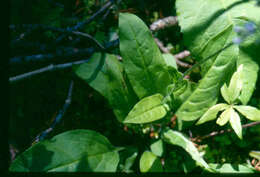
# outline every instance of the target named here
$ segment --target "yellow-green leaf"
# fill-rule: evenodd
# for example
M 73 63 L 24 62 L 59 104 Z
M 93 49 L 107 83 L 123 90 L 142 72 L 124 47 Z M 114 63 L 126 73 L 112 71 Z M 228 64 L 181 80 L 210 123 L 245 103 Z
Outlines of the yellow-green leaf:
M 260 121 L 260 110 L 254 107 L 249 106 L 245 106 L 239 105 L 241 106 L 235 106 L 233 107 L 237 110 L 243 115 L 250 120 L 255 121 Z
M 142 155 L 140 161 L 140 171 L 144 173 L 145 172 L 162 172 L 163 170 L 162 165 L 159 158 L 156 155 L 149 151 L 145 151 Z
M 221 126 L 225 125 L 229 120 L 231 116 L 233 108 L 232 110 L 232 107 L 229 108 L 225 110 L 225 111 L 221 113 L 220 117 L 218 118 L 216 123 L 220 125 Z
M 242 139 L 242 128 L 240 118 L 238 114 L 234 111 L 234 108 L 233 110 L 232 108 L 230 117 L 229 121 L 233 129 L 239 138 Z

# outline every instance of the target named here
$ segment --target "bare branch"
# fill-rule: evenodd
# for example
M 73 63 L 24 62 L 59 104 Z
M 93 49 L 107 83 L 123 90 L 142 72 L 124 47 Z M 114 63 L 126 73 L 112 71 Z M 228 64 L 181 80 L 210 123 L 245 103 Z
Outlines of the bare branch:
M 84 63 L 88 61 L 88 58 L 87 60 L 83 60 L 69 63 L 60 64 L 56 65 L 50 64 L 49 66 L 33 71 L 16 76 L 12 77 L 9 78 L 9 82 L 12 83 L 28 78 L 45 72 L 59 70 L 69 68 L 73 66 L 74 65 L 80 64 Z
M 177 23 L 177 17 L 175 16 L 171 16 L 167 17 L 160 19 L 156 21 L 150 25 L 150 30 L 152 31 L 156 31 L 169 27 L 177 25 L 178 21 Z
M 201 136 L 203 137 L 198 137 L 194 138 L 194 141 L 201 141 L 201 140 L 215 136 L 229 132 L 235 131 L 232 129 L 227 129 L 225 130 L 215 131 L 210 133 L 207 135 Z M 260 125 L 260 121 L 255 121 L 257 122 L 253 122 L 246 124 L 242 125 L 242 128 L 246 128 L 251 127 L 258 125 Z
M 61 120 L 71 103 L 71 99 L 73 88 L 74 83 L 73 80 L 70 83 L 70 84 L 68 92 L 67 99 L 65 100 L 65 104 L 64 104 L 62 109 L 61 109 L 56 117 L 49 128 L 44 131 L 37 136 L 34 141 L 33 144 L 42 140 L 50 133 Z
M 182 54 L 182 52 L 178 54 L 174 55 L 174 56 L 176 60 L 176 62 L 179 66 L 187 68 L 193 67 L 189 64 L 184 62 L 183 62 L 179 60 L 181 57 L 185 57 L 189 55 L 187 55 L 188 51 L 184 51 Z M 155 38 L 155 41 L 162 52 L 171 54 L 168 48 L 166 47 L 164 47 L 163 43 L 157 38 Z

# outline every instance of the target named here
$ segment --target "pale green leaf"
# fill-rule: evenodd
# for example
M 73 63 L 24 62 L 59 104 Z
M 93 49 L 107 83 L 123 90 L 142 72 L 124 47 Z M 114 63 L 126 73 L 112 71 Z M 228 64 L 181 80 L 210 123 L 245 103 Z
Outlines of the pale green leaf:
M 130 171 L 130 169 L 133 165 L 136 158 L 138 154 L 137 152 L 134 152 L 132 155 L 125 160 L 124 171 L 126 172 Z
M 237 99 L 238 99 L 239 96 L 242 89 L 243 80 L 242 76 L 243 72 L 243 65 L 240 65 L 237 71 L 233 74 L 228 88 L 230 101 L 232 103 Z
M 255 171 L 254 169 L 245 164 L 246 165 L 242 164 L 231 164 L 227 163 L 221 164 L 210 163 L 209 166 L 215 170 L 216 172 L 221 173 L 254 173 Z
M 163 170 L 162 165 L 159 158 L 156 155 L 149 151 L 145 151 L 142 155 L 140 161 L 140 171 L 144 173 L 145 172 L 162 172 Z
M 225 125 L 229 120 L 233 111 L 234 111 L 232 107 L 229 108 L 225 110 L 225 111 L 221 113 L 220 117 L 217 119 L 216 123 L 220 125 L 221 126 Z
M 250 156 L 260 161 L 260 151 L 250 151 L 249 156 Z
M 249 21 L 259 22 L 260 7 L 257 7 L 253 1 L 247 1 L 233 0 L 217 0 L 213 1 L 209 0 L 177 0 L 176 5 L 179 24 L 184 35 L 184 42 L 191 52 L 195 59 L 199 61 L 215 53 L 231 43 L 234 38 L 237 35 L 233 29 L 237 25 L 243 25 Z M 232 73 L 234 67 L 238 64 L 244 64 L 244 55 L 241 55 L 240 47 L 236 45 L 232 45 L 231 47 L 220 52 L 201 66 L 203 78 L 200 81 L 196 89 L 184 102 L 176 113 L 179 118 L 188 121 L 196 120 L 201 116 L 212 106 L 217 102 L 220 87 L 225 82 L 227 82 Z M 250 79 L 250 85 L 248 82 L 246 89 L 242 87 L 242 93 L 244 92 L 252 92 L 256 82 L 255 77 L 257 70 L 252 71 L 254 79 Z M 251 61 L 255 59 L 247 57 L 246 58 Z M 251 95 L 247 93 L 246 96 L 247 97 Z M 244 83 L 245 81 L 247 78 L 244 78 Z M 255 51 L 249 51 L 255 53 Z M 244 67 L 248 67 L 245 64 Z
M 190 140 L 187 138 L 181 133 L 176 131 L 170 130 L 169 130 L 163 133 L 163 140 L 164 140 L 169 143 L 173 145 L 179 146 L 181 147 L 190 154 L 193 160 L 195 160 L 198 165 L 210 171 L 210 169 L 208 165 L 201 156 L 199 152 Z
M 163 96 L 160 94 L 157 94 L 147 97 L 144 98 L 137 103 L 129 113 L 127 117 L 125 118 L 124 123 L 128 123 L 139 124 L 151 122 L 161 119 L 167 114 L 167 111 L 165 107 L 162 102 L 163 100 Z
M 10 171 L 19 172 L 115 172 L 117 168 L 119 161 L 119 155 L 115 148 L 111 145 L 107 138 L 96 132 L 91 130 L 72 130 L 58 135 L 49 140 L 45 140 L 34 145 L 21 154 L 14 160 L 9 169 Z
M 260 110 L 254 107 L 248 106 L 244 106 L 240 105 L 242 106 L 235 106 L 233 107 L 237 110 L 243 115 L 250 120 L 255 121 L 260 121 Z
M 219 111 L 222 111 L 228 108 L 230 106 L 226 104 L 218 104 L 213 106 L 199 119 L 199 121 L 195 124 L 198 125 L 204 123 L 208 121 L 210 121 L 216 119 L 216 117 Z
M 118 60 L 114 55 L 107 54 L 95 53 L 91 58 L 89 62 L 82 64 L 74 69 L 77 75 L 106 98 L 113 109 L 116 116 L 119 121 L 122 122 L 136 102 L 139 101 L 125 75 L 122 64 Z
M 235 112 L 233 108 L 231 112 L 231 116 L 229 120 L 229 121 L 231 125 L 231 126 L 239 138 L 242 139 L 242 128 L 240 118 L 238 114 L 238 113 Z
M 231 104 L 230 94 L 227 86 L 226 83 L 221 87 L 221 94 L 224 99 L 227 103 Z
M 166 53 L 162 54 L 163 57 L 165 62 L 168 67 L 172 67 L 176 69 L 177 69 L 176 59 L 175 58 L 172 54 Z
M 163 153 L 163 141 L 161 140 L 159 140 L 151 144 L 150 148 L 153 153 L 158 156 L 161 157 Z
M 141 19 L 136 16 L 132 14 L 126 13 L 119 13 L 119 30 L 120 48 L 120 52 L 122 56 L 123 60 L 123 64 L 125 68 L 127 75 L 132 85 L 135 92 L 140 99 L 157 93 L 166 94 L 166 89 L 169 84 L 171 84 L 171 78 L 169 72 L 168 74 L 167 66 L 157 45 L 155 42 L 149 29 Z

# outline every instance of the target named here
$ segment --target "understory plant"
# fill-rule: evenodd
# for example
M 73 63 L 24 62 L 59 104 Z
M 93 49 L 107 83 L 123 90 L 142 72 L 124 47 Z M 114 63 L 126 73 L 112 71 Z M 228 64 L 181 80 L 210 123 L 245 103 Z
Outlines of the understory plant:
M 74 67 L 75 74 L 102 95 L 107 100 L 117 119 L 122 125 L 135 132 L 137 136 L 145 137 L 149 134 L 153 139 L 147 140 L 148 145 L 144 149 L 131 151 L 130 155 L 122 160 L 120 154 L 124 151 L 128 151 L 128 147 L 114 147 L 107 138 L 97 132 L 90 130 L 71 130 L 35 144 L 15 159 L 10 168 L 11 171 L 46 171 L 50 172 L 65 171 L 73 172 L 77 171 L 98 172 L 132 172 L 133 163 L 138 163 L 140 172 L 191 172 L 195 170 L 210 172 L 257 172 L 249 163 L 237 164 L 236 169 L 232 163 L 208 163 L 202 155 L 206 154 L 186 135 L 188 127 L 191 131 L 196 126 L 217 118 L 217 125 L 224 126 L 228 121 L 238 137 L 242 140 L 242 127 L 240 117 L 244 117 L 252 121 L 260 121 L 260 110 L 248 105 L 256 86 L 260 60 L 259 46 L 256 42 L 260 32 L 256 25 L 259 24 L 260 10 L 253 1 L 247 1 L 242 3 L 238 0 L 215 1 L 207 0 L 177 0 L 176 5 L 179 25 L 184 38 L 183 42 L 191 52 L 196 64 L 185 72 L 178 71 L 174 57 L 169 61 L 166 55 L 162 55 L 149 29 L 141 19 L 131 13 L 119 13 L 119 26 L 120 54 L 122 58 L 122 62 L 118 60 L 117 56 L 109 53 L 95 53 L 88 62 Z M 197 82 L 187 79 L 185 76 L 190 74 L 195 68 L 200 70 L 201 79 Z M 239 36 L 245 26 L 251 31 L 250 35 Z M 222 98 L 228 103 L 222 103 Z M 175 125 L 171 124 L 175 118 Z

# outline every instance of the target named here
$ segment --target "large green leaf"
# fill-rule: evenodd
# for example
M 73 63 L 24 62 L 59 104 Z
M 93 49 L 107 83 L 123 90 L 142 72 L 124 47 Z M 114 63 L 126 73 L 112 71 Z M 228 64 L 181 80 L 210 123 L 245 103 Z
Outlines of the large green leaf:
M 161 119 L 167 114 L 167 105 L 163 104 L 163 96 L 160 94 L 157 94 L 147 97 L 144 98 L 137 103 L 129 113 L 127 117 L 125 118 L 124 123 L 130 123 L 139 124 L 146 123 Z
M 215 172 L 222 173 L 253 173 L 256 171 L 253 168 L 248 166 L 249 165 L 237 164 L 239 165 L 235 164 L 231 164 L 227 163 L 223 164 L 215 164 L 212 163 L 208 165 L 215 170 L 217 171 Z
M 163 141 L 161 139 L 151 144 L 150 147 L 151 151 L 156 155 L 160 157 L 161 157 L 164 151 L 163 145 Z
M 49 140 L 45 140 L 34 145 L 28 149 L 23 153 L 16 158 L 10 167 L 10 171 L 21 172 L 89 172 L 115 172 L 119 161 L 119 157 L 118 153 L 114 147 L 110 143 L 107 138 L 96 132 L 91 130 L 72 130 L 58 135 Z
M 239 0 L 191 0 L 177 0 L 176 6 L 177 8 L 178 20 L 181 27 L 181 30 L 184 34 L 184 42 L 198 61 L 209 56 L 230 44 L 236 35 L 233 29 L 235 25 L 242 25 L 248 22 L 248 20 L 256 21 L 260 10 L 253 2 L 247 2 Z M 201 79 L 197 88 L 187 99 L 181 106 L 177 112 L 177 116 L 188 121 L 195 120 L 201 116 L 207 109 L 216 103 L 219 93 L 219 88 L 229 77 L 236 63 L 240 64 L 244 64 L 245 71 L 252 67 L 256 63 L 252 62 L 245 62 L 249 60 L 253 62 L 253 59 L 242 55 L 239 46 L 234 45 L 220 52 L 202 66 L 202 72 L 203 78 Z M 252 94 L 255 85 L 258 68 L 254 67 L 254 70 L 250 71 L 252 78 L 250 78 L 250 85 L 248 82 L 242 91 L 243 98 L 250 98 Z M 244 84 L 249 77 L 247 73 L 244 79 Z M 247 65 L 243 63 L 248 63 Z
M 140 161 L 140 171 L 143 172 L 162 172 L 163 170 L 162 165 L 159 158 L 156 155 L 149 151 L 145 151 L 142 155 Z
M 132 14 L 124 13 L 119 13 L 119 28 L 120 48 L 120 52 L 122 56 L 125 69 L 128 77 L 132 85 L 134 90 L 140 99 L 147 96 L 158 93 L 165 95 L 167 86 L 171 83 L 171 79 L 167 69 L 167 66 L 154 40 L 150 31 L 143 21 L 136 16 Z
M 92 87 L 104 96 L 108 101 L 113 109 L 115 114 L 120 122 L 122 122 L 134 105 L 138 100 L 138 99 L 131 87 L 131 86 L 125 75 L 122 64 L 118 60 L 114 55 L 107 54 L 95 53 L 92 57 L 88 63 L 81 64 L 80 66 L 75 69 L 76 74 L 85 81 Z
M 163 133 L 163 139 L 167 142 L 173 145 L 176 145 L 181 147 L 187 152 L 191 155 L 192 159 L 195 160 L 198 165 L 210 171 L 211 171 L 208 165 L 201 156 L 199 152 L 190 140 L 187 138 L 181 133 L 176 131 L 170 130 L 169 130 Z

